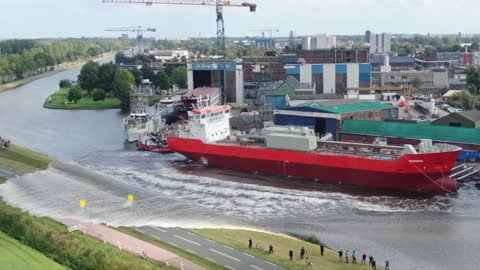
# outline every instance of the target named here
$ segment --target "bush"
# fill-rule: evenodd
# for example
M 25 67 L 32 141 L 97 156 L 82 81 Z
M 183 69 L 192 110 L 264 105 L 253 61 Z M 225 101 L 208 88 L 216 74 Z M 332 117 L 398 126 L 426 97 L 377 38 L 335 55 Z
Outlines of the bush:
M 76 103 L 78 103 L 76 102 L 82 98 L 81 89 L 80 91 L 79 87 L 73 87 L 68 91 L 68 95 L 67 97 L 68 101 Z
M 100 89 L 95 89 L 92 94 L 92 97 L 94 101 L 104 101 L 106 97 L 106 94 L 104 90 Z
M 70 80 L 68 79 L 62 79 L 61 81 L 60 79 L 59 86 L 61 88 L 67 88 L 72 86 L 72 84 Z

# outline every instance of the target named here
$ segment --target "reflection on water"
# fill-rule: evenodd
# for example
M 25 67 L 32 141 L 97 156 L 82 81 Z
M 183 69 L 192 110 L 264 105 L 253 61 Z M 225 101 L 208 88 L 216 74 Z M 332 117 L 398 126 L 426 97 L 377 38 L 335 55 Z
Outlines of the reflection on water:
M 458 194 L 432 195 L 405 193 L 380 192 L 362 188 L 342 187 L 290 179 L 247 174 L 208 168 L 188 162 L 178 154 L 162 155 L 136 151 L 134 146 L 125 144 L 121 123 L 122 115 L 118 110 L 92 111 L 71 111 L 47 110 L 42 108 L 43 101 L 57 86 L 60 79 L 66 78 L 75 79 L 79 68 L 39 80 L 15 90 L 0 93 L 0 136 L 7 136 L 17 143 L 83 167 L 60 165 L 45 171 L 23 176 L 0 186 L 0 195 L 10 203 L 41 215 L 87 219 L 117 225 L 205 226 L 226 225 L 255 226 L 289 233 L 304 234 L 313 233 L 332 247 L 368 252 L 376 256 L 379 263 L 388 257 L 395 269 L 455 269 L 460 265 L 465 269 L 475 269 L 474 259 L 480 247 L 480 233 L 478 229 L 480 218 L 480 196 L 474 182 L 463 185 Z M 79 198 L 87 198 L 87 209 L 79 209 L 78 203 Z M 126 203 L 127 194 L 135 194 L 134 205 Z M 90 172 L 97 171 L 100 175 Z

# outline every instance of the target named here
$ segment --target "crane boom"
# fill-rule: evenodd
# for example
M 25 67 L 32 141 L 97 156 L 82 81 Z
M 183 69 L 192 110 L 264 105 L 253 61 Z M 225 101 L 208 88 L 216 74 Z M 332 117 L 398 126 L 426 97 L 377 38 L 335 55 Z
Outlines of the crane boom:
M 102 0 L 103 3 L 117 3 L 146 4 L 147 6 L 151 6 L 155 4 L 168 5 L 184 5 L 207 6 L 215 6 L 217 15 L 216 19 L 217 27 L 217 43 L 218 65 L 217 69 L 218 73 L 219 87 L 221 95 L 221 103 L 226 104 L 225 83 L 225 65 L 224 61 L 225 53 L 225 31 L 223 15 L 223 7 L 248 7 L 251 12 L 256 12 L 257 4 L 245 2 L 237 3 L 233 3 L 229 0 Z
M 223 6 L 236 7 L 250 7 L 252 12 L 256 11 L 256 4 L 245 2 L 237 3 L 225 0 L 168 0 L 102 0 L 103 3 L 122 3 L 141 4 L 145 4 L 149 6 L 156 4 L 171 5 L 194 5 L 215 6 L 219 5 Z

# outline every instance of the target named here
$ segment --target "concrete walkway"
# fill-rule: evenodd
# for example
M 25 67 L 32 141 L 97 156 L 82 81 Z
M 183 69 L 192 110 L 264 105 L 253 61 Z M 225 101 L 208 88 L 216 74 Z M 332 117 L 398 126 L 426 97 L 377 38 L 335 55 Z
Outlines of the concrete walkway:
M 165 262 L 178 268 L 184 270 L 206 270 L 204 268 L 184 259 L 179 256 L 157 246 L 136 238 L 103 225 L 88 223 L 81 223 L 75 220 L 69 219 L 54 219 L 68 227 L 79 225 L 81 226 L 80 231 L 107 243 L 117 247 L 122 250 L 124 250 L 137 256 L 141 256 L 144 251 L 150 259 Z
M 205 238 L 182 229 L 178 228 L 163 228 L 148 226 L 135 228 L 136 230 L 170 244 L 178 247 L 196 255 L 207 259 L 211 261 L 224 266 L 232 270 L 283 270 L 285 268 L 245 253 L 243 252 Z

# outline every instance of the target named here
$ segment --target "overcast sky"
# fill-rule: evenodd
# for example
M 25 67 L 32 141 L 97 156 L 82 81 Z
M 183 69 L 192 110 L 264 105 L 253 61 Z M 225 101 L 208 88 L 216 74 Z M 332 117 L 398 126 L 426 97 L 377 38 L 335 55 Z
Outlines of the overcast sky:
M 408 33 L 473 33 L 480 32 L 480 0 L 251 0 L 258 5 L 257 13 L 251 13 L 245 8 L 226 8 L 225 12 L 226 36 L 260 35 L 250 30 L 270 28 L 277 28 L 281 30 L 277 35 L 287 36 L 291 29 L 298 35 L 322 33 L 333 34 L 363 34 L 367 28 L 375 32 Z M 0 38 L 32 38 L 55 37 L 105 36 L 116 37 L 121 33 L 105 32 L 106 28 L 140 25 L 157 28 L 157 33 L 144 35 L 149 36 L 175 38 L 215 36 L 215 12 L 214 7 L 157 5 L 149 7 L 139 4 L 119 4 L 103 3 L 99 0 L 0 0 Z

